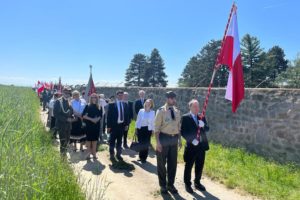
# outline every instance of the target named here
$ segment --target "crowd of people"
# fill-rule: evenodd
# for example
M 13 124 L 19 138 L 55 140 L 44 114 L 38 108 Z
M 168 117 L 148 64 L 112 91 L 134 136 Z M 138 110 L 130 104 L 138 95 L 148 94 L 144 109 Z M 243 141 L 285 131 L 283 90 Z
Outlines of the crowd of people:
M 207 120 L 199 115 L 199 103 L 196 99 L 192 99 L 188 104 L 190 111 L 182 116 L 180 111 L 176 106 L 176 94 L 170 90 L 166 94 L 166 102 L 156 112 L 154 109 L 154 100 L 146 97 L 144 89 L 138 92 L 138 98 L 133 102 L 129 100 L 129 93 L 118 89 L 115 95 L 105 100 L 105 95 L 93 93 L 86 100 L 84 91 L 80 93 L 77 89 L 72 92 L 69 87 L 64 87 L 61 93 L 56 91 L 42 92 L 43 111 L 47 106 L 49 110 L 48 125 L 56 140 L 59 134 L 60 146 L 60 151 L 63 158 L 66 158 L 67 149 L 71 149 L 76 153 L 78 142 L 80 145 L 80 151 L 86 152 L 86 159 L 98 159 L 97 154 L 97 146 L 102 143 L 107 142 L 109 146 L 110 159 L 112 162 L 123 161 L 122 150 L 130 147 L 127 140 L 128 132 L 131 123 L 135 118 L 135 133 L 137 137 L 139 148 L 139 162 L 146 163 L 149 152 L 151 137 L 155 135 L 156 143 L 157 172 L 161 193 L 164 194 L 170 192 L 174 194 L 179 193 L 174 185 L 176 173 L 178 150 L 182 145 L 181 141 L 183 137 L 186 141 L 184 152 L 184 159 L 185 165 L 184 176 L 184 180 L 186 191 L 190 193 L 194 192 L 191 186 L 191 175 L 193 166 L 195 165 L 195 172 L 194 185 L 197 190 L 205 191 L 205 187 L 200 183 L 205 159 L 205 153 L 209 148 L 206 132 L 209 130 Z M 53 94 L 50 99 L 48 94 Z M 44 94 L 46 99 L 44 106 Z

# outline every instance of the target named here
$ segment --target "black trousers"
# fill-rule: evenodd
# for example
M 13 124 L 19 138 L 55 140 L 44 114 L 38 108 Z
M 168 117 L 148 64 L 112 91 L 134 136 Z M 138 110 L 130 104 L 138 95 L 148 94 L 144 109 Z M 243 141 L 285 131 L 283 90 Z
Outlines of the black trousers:
M 127 146 L 127 142 L 128 130 L 126 130 L 125 132 L 124 130 L 123 141 L 123 146 Z
M 177 163 L 178 145 L 178 136 L 170 136 L 166 134 L 160 133 L 159 135 L 159 139 L 162 146 L 162 152 L 156 152 L 157 154 L 157 170 L 159 182 L 159 185 L 162 187 L 169 186 L 173 186 L 174 185 L 177 167 Z M 166 176 L 168 176 L 168 183 L 166 180 Z M 166 169 L 166 165 L 167 163 L 167 167 Z
M 140 146 L 139 157 L 140 159 L 145 161 L 147 159 L 149 150 L 150 142 L 152 131 L 150 131 L 149 132 L 148 127 L 141 127 L 141 129 L 137 129 L 137 133 L 138 141 Z
M 63 126 L 59 128 L 58 133 L 59 131 L 60 147 L 60 152 L 62 155 L 66 155 L 67 151 L 68 143 L 69 145 L 70 135 L 71 130 L 70 126 L 66 125 L 67 126 Z
M 105 134 L 106 126 L 106 114 L 104 114 L 103 117 L 102 132 L 104 134 Z
M 111 133 L 109 143 L 109 149 L 110 155 L 114 155 L 114 149 L 116 146 L 117 154 L 117 155 L 121 155 L 122 151 L 121 144 L 122 146 L 122 138 L 124 134 L 125 128 L 125 124 L 123 123 L 121 124 L 119 124 L 114 127 L 111 128 Z
M 191 185 L 191 174 L 194 163 L 195 165 L 195 176 L 194 183 L 199 184 L 201 179 L 204 165 L 205 159 L 205 152 L 198 143 L 197 147 L 190 143 L 187 143 L 187 144 L 184 151 L 184 159 L 185 163 L 184 176 L 184 181 L 186 185 Z
M 46 109 L 46 107 L 47 101 L 43 101 L 43 111 L 47 110 Z

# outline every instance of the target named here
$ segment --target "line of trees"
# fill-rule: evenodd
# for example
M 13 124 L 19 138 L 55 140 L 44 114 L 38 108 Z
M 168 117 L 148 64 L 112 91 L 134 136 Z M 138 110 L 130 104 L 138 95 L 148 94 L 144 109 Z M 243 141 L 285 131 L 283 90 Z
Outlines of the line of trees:
M 276 45 L 266 51 L 260 46 L 260 42 L 257 37 L 246 34 L 241 41 L 241 49 L 244 73 L 245 87 L 289 87 L 300 88 L 300 56 L 293 62 L 289 62 L 285 57 L 284 49 Z M 211 79 L 214 64 L 221 45 L 221 40 L 211 40 L 202 48 L 198 54 L 190 58 L 183 71 L 178 81 L 178 85 L 182 87 L 207 87 Z M 214 84 L 219 87 L 224 87 L 227 83 L 228 71 L 226 66 L 222 66 L 217 72 Z
M 260 46 L 260 41 L 257 37 L 246 34 L 241 41 L 241 50 L 243 65 L 245 87 L 251 88 L 258 87 L 281 87 L 300 88 L 300 53 L 294 61 L 288 61 L 285 57 L 284 51 L 280 46 L 276 45 L 266 51 Z M 152 51 L 150 56 L 139 53 L 134 55 L 126 72 L 125 79 L 125 86 L 158 87 L 166 87 L 168 82 L 163 59 L 160 55 L 159 51 L 155 48 Z M 221 40 L 211 40 L 201 49 L 199 53 L 191 57 L 184 68 L 180 78 L 178 80 L 178 87 L 208 87 L 212 74 L 214 65 L 221 46 Z M 228 74 L 228 70 L 226 66 L 222 66 L 217 72 L 214 82 L 214 85 L 218 87 L 225 87 L 227 84 Z
M 125 86 L 130 86 L 153 87 L 166 87 L 168 82 L 166 79 L 167 77 L 166 73 L 164 72 L 165 68 L 164 66 L 164 62 L 158 50 L 159 49 L 154 48 L 151 53 L 149 57 L 143 54 L 139 53 L 134 55 L 126 72 L 125 79 Z

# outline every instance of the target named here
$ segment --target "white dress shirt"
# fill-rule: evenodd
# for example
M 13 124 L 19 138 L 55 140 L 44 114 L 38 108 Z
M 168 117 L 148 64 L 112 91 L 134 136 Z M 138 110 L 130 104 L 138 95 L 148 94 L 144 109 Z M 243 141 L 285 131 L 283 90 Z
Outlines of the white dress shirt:
M 118 124 L 125 122 L 124 121 L 124 113 L 123 102 L 118 100 L 116 100 L 117 107 L 118 111 Z M 123 120 L 121 120 L 121 111 L 120 110 L 122 109 L 123 116 Z
M 136 124 L 136 128 L 140 129 L 141 127 L 145 127 L 147 126 L 149 131 L 155 130 L 154 129 L 154 124 L 155 116 L 155 112 L 152 110 L 151 110 L 148 112 L 145 111 L 145 109 L 140 109 L 137 117 Z

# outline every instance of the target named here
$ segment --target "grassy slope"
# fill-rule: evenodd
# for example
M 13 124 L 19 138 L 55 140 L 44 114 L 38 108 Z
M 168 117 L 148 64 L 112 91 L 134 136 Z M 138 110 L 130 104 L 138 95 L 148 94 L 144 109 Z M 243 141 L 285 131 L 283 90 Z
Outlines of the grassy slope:
M 218 144 L 210 143 L 210 150 L 207 152 L 206 157 L 204 173 L 213 179 L 215 179 L 223 183 L 230 188 L 239 188 L 251 194 L 264 199 L 271 199 L 300 200 L 300 170 L 299 166 L 291 165 L 293 164 L 282 165 L 275 162 L 269 161 L 261 157 L 254 154 L 251 154 L 242 149 L 234 148 L 227 148 Z M 183 148 L 179 151 L 178 158 L 179 162 L 183 162 Z M 134 123 L 131 123 L 129 134 L 132 139 L 134 132 Z M 151 141 L 153 148 L 155 145 L 155 138 L 153 136 Z
M 46 132 L 39 118 L 39 102 L 34 93 L 31 89 L 25 88 L 4 86 L 0 86 L 0 199 L 65 199 L 63 200 L 71 199 L 84 199 L 84 196 L 76 182 L 76 179 L 67 163 L 61 161 L 59 154 L 54 148 L 49 133 Z

